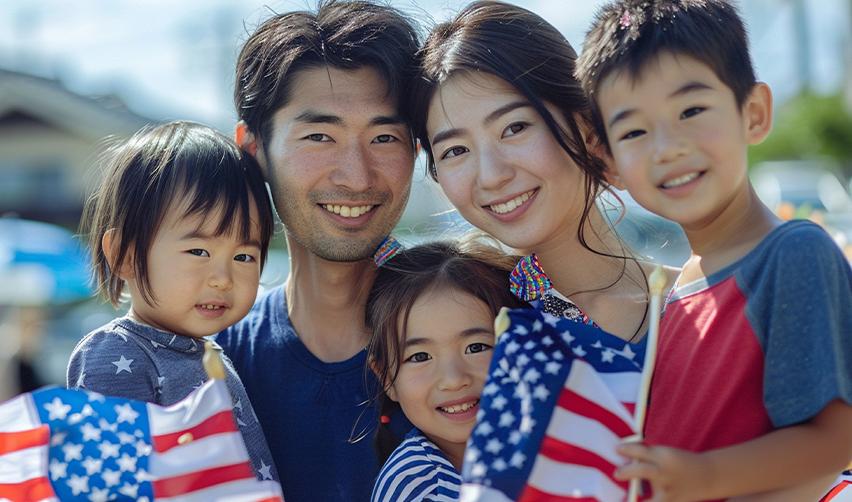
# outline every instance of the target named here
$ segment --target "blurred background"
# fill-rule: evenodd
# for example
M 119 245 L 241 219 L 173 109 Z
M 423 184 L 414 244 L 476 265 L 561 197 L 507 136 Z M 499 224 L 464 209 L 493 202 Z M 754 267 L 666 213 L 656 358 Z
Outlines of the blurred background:
M 0 400 L 48 383 L 63 384 L 66 361 L 78 338 L 119 314 L 92 296 L 88 284 L 87 255 L 75 235 L 84 199 L 97 177 L 94 167 L 97 154 L 109 140 L 128 136 L 145 124 L 185 118 L 209 124 L 231 135 L 235 121 L 232 102 L 234 62 L 240 46 L 257 24 L 272 14 L 312 6 L 307 1 L 245 0 L 146 0 L 90 0 L 76 3 L 59 0 L 6 0 L 0 4 Z M 852 258 L 852 200 L 850 196 L 852 153 L 852 0 L 741 0 L 740 6 L 750 30 L 753 58 L 760 79 L 769 83 L 775 94 L 775 129 L 768 140 L 751 151 L 751 176 L 762 198 L 784 218 L 810 218 L 824 225 Z M 424 177 L 424 166 L 418 163 L 410 204 L 396 233 L 409 243 L 463 233 L 468 227 L 450 208 L 437 185 Z M 689 254 L 677 225 L 648 214 L 623 195 L 628 210 L 618 229 L 638 253 L 666 264 L 680 265 Z M 535 11 L 560 29 L 579 52 L 586 27 L 601 1 L 532 0 L 514 2 Z M 453 15 L 465 2 L 456 0 L 396 0 L 392 3 L 428 27 Z M 262 279 L 264 288 L 280 284 L 288 273 L 286 252 L 279 236 Z

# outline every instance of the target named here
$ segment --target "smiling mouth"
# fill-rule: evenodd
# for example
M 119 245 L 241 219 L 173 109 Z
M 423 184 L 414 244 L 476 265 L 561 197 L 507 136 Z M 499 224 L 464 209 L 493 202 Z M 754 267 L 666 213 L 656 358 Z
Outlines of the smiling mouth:
M 215 311 L 219 310 L 223 310 L 226 308 L 224 305 L 206 304 L 199 304 L 196 306 L 204 310 Z
M 659 186 L 664 189 L 675 188 L 686 184 L 698 178 L 704 174 L 704 171 L 690 173 L 674 178 L 663 183 Z
M 498 214 L 505 214 L 515 210 L 528 200 L 535 192 L 535 190 L 530 190 L 504 203 L 496 204 L 486 206 L 492 211 Z
M 378 205 L 368 205 L 352 206 L 344 205 L 320 204 L 320 206 L 327 211 L 345 218 L 357 218 L 373 210 Z
M 454 414 L 463 413 L 478 405 L 480 400 L 476 398 L 476 400 L 465 403 L 455 405 L 447 407 L 438 407 L 439 410 L 445 413 L 450 414 Z

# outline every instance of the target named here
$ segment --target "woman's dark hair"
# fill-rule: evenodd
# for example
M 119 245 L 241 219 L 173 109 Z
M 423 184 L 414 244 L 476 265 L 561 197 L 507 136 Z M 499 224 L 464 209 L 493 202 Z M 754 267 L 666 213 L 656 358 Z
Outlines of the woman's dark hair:
M 605 178 L 605 164 L 588 150 L 581 131 L 581 124 L 591 132 L 591 105 L 578 81 L 574 78 L 574 68 L 577 55 L 570 44 L 557 29 L 533 12 L 517 6 L 490 0 L 481 0 L 470 3 L 453 20 L 438 25 L 432 30 L 418 56 L 418 74 L 408 98 L 413 130 L 426 153 L 428 170 L 433 179 L 437 179 L 435 160 L 426 129 L 429 106 L 439 86 L 454 75 L 468 73 L 483 73 L 497 77 L 512 85 L 524 96 L 543 119 L 559 144 L 585 174 L 585 204 L 578 228 L 578 239 L 588 250 L 601 254 L 588 246 L 584 235 L 586 224 L 598 194 L 609 186 Z M 567 125 L 564 130 L 546 107 L 546 103 L 556 107 Z
M 116 271 L 130 256 L 141 293 L 146 301 L 154 305 L 157 301 L 151 290 L 147 265 L 148 252 L 167 210 L 185 209 L 185 216 L 196 215 L 206 216 L 218 210 L 220 220 L 216 228 L 216 236 L 234 232 L 247 241 L 250 237 L 253 224 L 260 228 L 261 267 L 265 262 L 273 227 L 272 209 L 260 169 L 253 157 L 243 152 L 230 139 L 210 128 L 193 122 L 177 121 L 153 127 L 143 128 L 128 140 L 108 150 L 103 157 L 104 175 L 99 186 L 85 203 L 80 232 L 88 237 L 97 288 L 113 305 L 118 305 L 124 284 Z M 109 231 L 114 231 L 112 263 L 102 249 L 103 236 Z M 259 220 L 255 222 L 250 219 L 250 204 L 256 204 Z
M 518 259 L 480 240 L 470 239 L 459 243 L 439 242 L 421 245 L 401 251 L 379 269 L 368 297 L 366 308 L 366 324 L 371 333 L 367 356 L 370 368 L 375 373 L 382 390 L 377 397 L 382 416 L 390 417 L 399 414 L 399 405 L 386 396 L 385 392 L 396 379 L 403 351 L 409 314 L 416 300 L 426 293 L 439 288 L 447 288 L 471 295 L 485 303 L 495 317 L 502 306 L 513 307 L 523 306 L 509 291 L 509 275 Z M 382 464 L 400 442 L 387 423 L 380 423 L 376 436 L 376 447 Z
M 403 14 L 390 6 L 363 0 L 347 1 L 319 1 L 315 11 L 298 11 L 275 15 L 261 24 L 243 45 L 237 60 L 234 99 L 238 117 L 245 122 L 251 132 L 260 135 L 262 141 L 269 141 L 272 115 L 289 102 L 292 82 L 299 70 L 326 66 L 347 70 L 369 67 L 378 71 L 387 86 L 388 93 L 399 100 L 407 93 L 413 70 L 413 57 L 419 46 L 419 35 L 413 23 Z

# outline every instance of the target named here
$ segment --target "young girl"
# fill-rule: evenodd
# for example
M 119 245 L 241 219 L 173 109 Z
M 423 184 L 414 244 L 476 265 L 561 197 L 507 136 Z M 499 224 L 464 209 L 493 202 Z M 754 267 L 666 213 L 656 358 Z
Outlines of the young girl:
M 409 101 L 414 130 L 426 153 L 430 173 L 465 220 L 526 255 L 512 273 L 512 291 L 548 314 L 598 326 L 599 336 L 585 342 L 607 346 L 615 353 L 638 355 L 648 322 L 646 277 L 654 266 L 633 258 L 598 205 L 600 195 L 609 190 L 604 163 L 593 154 L 599 146 L 590 126 L 590 104 L 573 74 L 576 53 L 560 32 L 539 16 L 521 7 L 493 1 L 479 1 L 469 4 L 452 20 L 434 27 L 419 54 L 419 71 Z M 499 485 L 512 500 L 520 497 L 540 449 L 542 436 L 556 410 L 551 400 L 532 400 L 531 410 L 515 409 L 512 414 L 536 417 L 529 429 L 520 432 L 523 440 L 501 446 L 500 456 L 519 459 L 514 465 L 465 463 L 464 482 L 486 488 Z M 510 411 L 491 404 L 514 403 L 512 386 L 505 386 L 483 398 L 481 419 L 469 447 L 472 456 L 489 450 L 487 430 L 496 430 L 503 414 Z M 544 344 L 544 338 L 506 333 L 495 348 L 494 356 L 516 361 L 510 348 L 519 343 Z M 538 381 L 551 397 L 558 394 L 565 384 L 563 373 L 547 373 Z M 557 468 L 555 477 L 564 477 L 570 469 Z M 668 270 L 669 285 L 678 271 Z M 492 373 L 489 381 L 500 382 Z
M 202 363 L 204 337 L 218 332 L 243 318 L 254 302 L 273 226 L 271 209 L 260 170 L 250 155 L 243 154 L 229 139 L 209 128 L 189 122 L 175 122 L 142 130 L 108 154 L 103 182 L 86 203 L 81 231 L 88 236 L 98 290 L 116 307 L 123 295 L 130 295 L 129 312 L 88 334 L 75 346 L 67 370 L 67 386 L 166 405 L 179 401 L 207 379 Z M 230 361 L 223 357 L 228 374 L 226 381 L 234 402 L 234 412 L 258 479 L 277 479 L 270 453 L 243 386 Z
M 380 397 L 382 414 L 376 440 L 380 459 L 386 460 L 375 484 L 372 501 L 409 501 L 454 500 L 459 496 L 461 466 L 466 443 L 476 420 L 480 399 L 495 342 L 494 319 L 501 306 L 517 306 L 519 302 L 507 291 L 508 274 L 515 260 L 492 247 L 470 241 L 462 244 L 432 243 L 402 251 L 379 268 L 367 304 L 367 325 L 372 331 L 367 360 L 385 389 Z M 390 431 L 390 419 L 400 408 L 415 427 L 401 443 Z

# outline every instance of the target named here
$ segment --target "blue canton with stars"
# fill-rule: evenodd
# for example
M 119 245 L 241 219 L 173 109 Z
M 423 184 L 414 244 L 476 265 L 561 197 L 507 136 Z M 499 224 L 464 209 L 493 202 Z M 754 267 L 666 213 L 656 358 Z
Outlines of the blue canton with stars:
M 509 311 L 510 326 L 499 338 L 495 347 L 487 381 L 483 390 L 477 422 L 467 446 L 462 475 L 464 483 L 485 486 L 499 490 L 512 500 L 518 499 L 525 487 L 559 397 L 570 371 L 573 359 L 581 358 L 601 372 L 639 372 L 644 358 L 645 343 L 631 344 L 592 325 L 557 317 L 536 309 L 516 309 Z
M 152 486 L 148 479 L 148 460 L 152 449 L 146 404 L 142 402 L 102 396 L 96 393 L 56 388 L 47 388 L 31 393 L 42 422 L 50 426 L 50 438 L 48 474 L 54 490 L 61 500 L 74 500 L 79 499 L 101 502 L 112 500 L 129 500 L 146 501 L 153 500 Z

